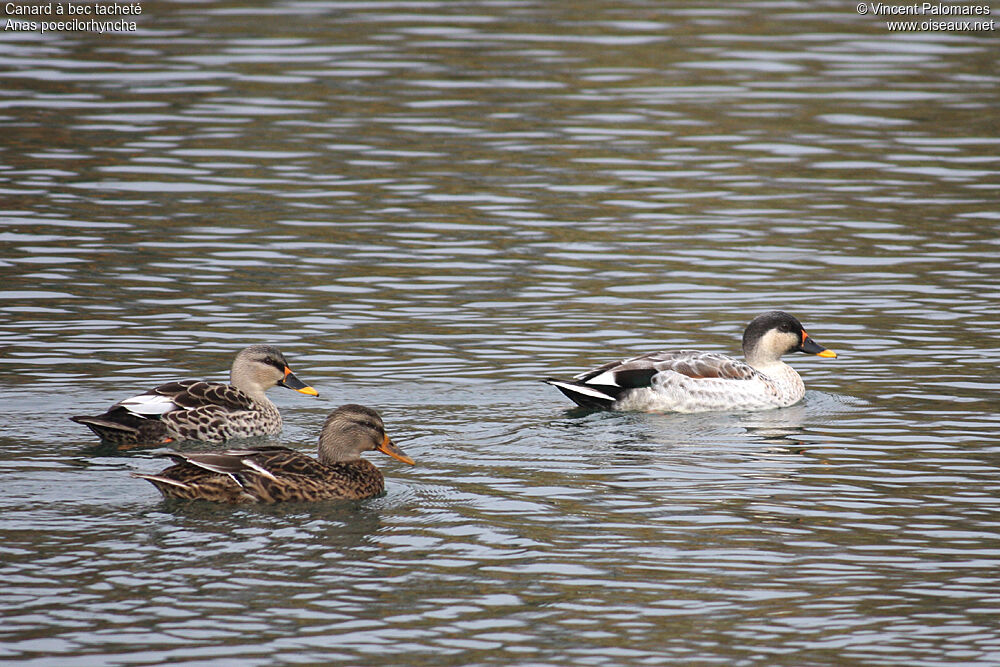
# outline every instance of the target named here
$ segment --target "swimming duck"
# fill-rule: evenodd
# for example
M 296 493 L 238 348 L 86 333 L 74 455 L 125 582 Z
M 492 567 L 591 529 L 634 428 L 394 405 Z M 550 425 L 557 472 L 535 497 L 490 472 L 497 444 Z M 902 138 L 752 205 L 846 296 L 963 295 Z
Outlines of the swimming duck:
M 327 499 L 361 499 L 381 494 L 384 490 L 384 479 L 380 469 L 360 456 L 363 451 L 377 450 L 410 465 L 415 462 L 397 447 L 385 433 L 382 419 L 376 411 L 361 405 L 349 404 L 338 408 L 329 415 L 319 437 L 318 460 L 295 450 L 277 446 L 230 450 L 220 453 L 183 453 L 167 450 L 162 453 L 177 462 L 157 475 L 133 473 L 134 477 L 149 480 L 167 498 L 200 499 L 226 503 L 297 501 L 315 501 Z
M 302 382 L 293 374 L 281 352 L 275 347 L 267 345 L 253 345 L 241 351 L 232 364 L 229 384 L 192 380 L 171 382 L 115 404 L 104 414 L 93 416 L 73 416 L 72 420 L 87 426 L 105 442 L 122 448 L 162 444 L 176 440 L 198 440 L 210 442 L 222 442 L 230 439 L 276 434 L 282 429 L 282 418 L 277 408 L 265 395 L 266 390 L 278 384 L 307 395 L 318 396 L 318 392 Z
M 746 328 L 743 337 L 744 362 L 722 354 L 689 350 L 654 352 L 607 364 L 577 375 L 570 381 L 547 379 L 543 381 L 556 387 L 577 404 L 586 408 L 659 412 L 743 411 L 790 406 L 803 398 L 805 389 L 799 374 L 779 359 L 784 353 L 801 352 L 831 358 L 837 357 L 835 352 L 825 349 L 810 338 L 796 318 L 782 311 L 771 311 L 755 317 Z

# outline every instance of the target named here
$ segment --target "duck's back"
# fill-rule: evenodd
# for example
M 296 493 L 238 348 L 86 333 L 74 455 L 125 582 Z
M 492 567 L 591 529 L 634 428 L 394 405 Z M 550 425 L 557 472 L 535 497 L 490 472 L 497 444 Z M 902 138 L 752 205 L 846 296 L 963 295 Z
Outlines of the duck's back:
M 674 412 L 694 412 L 724 410 L 756 410 L 790 405 L 802 398 L 804 387 L 797 373 L 790 367 L 778 361 L 764 369 L 754 368 L 745 362 L 722 354 L 690 350 L 673 350 L 655 352 L 608 364 L 576 376 L 577 382 L 598 388 L 615 397 L 614 409 Z
M 169 431 L 180 439 L 216 442 L 279 433 L 282 427 L 282 419 L 276 407 L 268 401 L 257 404 L 242 390 L 227 384 L 199 381 L 187 381 L 159 388 L 177 388 L 176 392 L 167 395 L 178 407 L 161 417 Z
M 219 453 L 197 453 L 165 452 L 177 462 L 157 475 L 133 474 L 151 482 L 168 498 L 199 499 L 230 503 L 256 502 L 311 501 L 331 499 L 360 499 L 380 495 L 384 490 L 384 477 L 376 466 L 364 459 L 332 464 L 324 464 L 312 457 L 292 449 L 274 446 L 229 450 Z
M 237 503 L 254 502 L 256 499 L 246 493 L 240 485 L 232 476 L 209 470 L 182 459 L 177 459 L 179 462 L 154 475 L 133 473 L 133 476 L 145 479 L 154 485 L 166 499 L 193 500 L 199 499 L 225 503 Z
M 282 429 L 282 419 L 276 407 L 268 401 L 258 403 L 242 390 L 228 384 L 193 380 L 182 380 L 161 385 L 146 392 L 118 402 L 102 415 L 71 417 L 73 421 L 87 425 L 105 442 L 123 447 L 164 443 L 170 440 L 194 440 L 208 442 L 222 442 L 233 439 L 276 434 Z
M 763 369 L 754 368 L 743 362 L 721 354 L 686 352 L 671 354 L 670 358 L 654 364 L 656 372 L 652 377 L 649 388 L 633 390 L 622 397 L 616 407 L 625 410 L 634 410 L 688 412 L 749 410 L 758 410 L 791 405 L 801 399 L 804 393 L 804 387 L 800 377 L 791 367 L 779 361 Z
M 239 475 L 244 489 L 262 502 L 307 501 L 330 499 L 360 499 L 380 495 L 384 490 L 384 478 L 380 470 L 373 464 L 365 459 L 329 464 L 325 464 L 307 455 L 291 450 L 274 450 L 255 455 L 250 459 L 255 466 L 267 472 L 248 471 Z

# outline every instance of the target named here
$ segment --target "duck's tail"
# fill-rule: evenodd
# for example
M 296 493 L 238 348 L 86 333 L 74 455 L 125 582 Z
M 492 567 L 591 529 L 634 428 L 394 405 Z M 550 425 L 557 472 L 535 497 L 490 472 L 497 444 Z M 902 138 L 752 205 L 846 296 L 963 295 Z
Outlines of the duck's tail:
M 547 384 L 554 386 L 575 403 L 581 407 L 592 409 L 609 410 L 617 399 L 617 397 L 593 386 L 578 382 L 549 378 L 541 381 Z
M 129 412 L 123 408 L 114 408 L 101 415 L 91 416 L 71 416 L 70 420 L 84 425 L 91 429 L 104 443 L 120 447 L 129 447 L 166 444 L 173 440 L 168 434 L 166 426 L 158 420 L 140 417 Z

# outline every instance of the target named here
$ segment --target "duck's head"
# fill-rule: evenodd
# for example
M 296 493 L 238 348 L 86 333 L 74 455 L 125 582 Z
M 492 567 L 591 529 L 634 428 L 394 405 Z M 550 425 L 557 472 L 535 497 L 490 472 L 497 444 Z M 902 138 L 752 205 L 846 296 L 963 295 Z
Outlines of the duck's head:
M 744 355 L 750 365 L 757 366 L 775 362 L 784 354 L 792 352 L 801 352 L 835 359 L 836 353 L 823 347 L 814 341 L 806 332 L 799 321 L 791 315 L 782 311 L 771 311 L 755 317 L 746 328 L 743 337 L 743 347 Z
M 283 386 L 307 395 L 318 396 L 318 392 L 298 379 L 290 369 L 283 355 L 278 348 L 268 345 L 253 345 L 242 350 L 234 360 L 230 375 L 230 384 L 255 397 L 261 396 L 263 392 L 276 385 Z
M 364 451 L 376 450 L 410 465 L 414 465 L 414 461 L 395 445 L 385 432 L 383 422 L 380 416 L 375 410 L 356 404 L 347 404 L 336 409 L 328 417 L 321 432 L 319 440 L 319 460 L 327 464 L 357 460 Z

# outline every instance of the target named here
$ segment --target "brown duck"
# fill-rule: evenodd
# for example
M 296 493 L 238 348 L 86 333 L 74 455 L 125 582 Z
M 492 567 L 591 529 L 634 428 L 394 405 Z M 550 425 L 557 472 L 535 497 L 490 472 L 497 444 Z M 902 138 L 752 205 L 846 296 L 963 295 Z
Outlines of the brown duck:
M 230 450 L 220 453 L 187 453 L 163 451 L 177 463 L 155 475 L 132 473 L 136 477 L 148 480 L 168 498 L 207 500 L 226 503 L 300 501 L 315 501 L 329 499 L 359 499 L 380 495 L 384 490 L 384 479 L 380 469 L 360 456 L 363 451 L 377 450 L 413 466 L 414 461 L 400 450 L 385 433 L 382 419 L 376 411 L 360 405 L 350 404 L 339 407 L 327 418 L 319 438 L 318 460 L 295 450 L 276 446 Z
M 302 382 L 293 374 L 281 352 L 275 346 L 255 345 L 244 349 L 235 357 L 230 374 L 230 384 L 192 380 L 186 380 L 165 384 L 115 404 L 104 414 L 93 416 L 73 416 L 72 420 L 87 426 L 106 443 L 124 448 L 148 445 L 158 445 L 177 440 L 197 440 L 209 442 L 222 442 L 232 439 L 276 434 L 282 429 L 282 418 L 277 408 L 264 393 L 277 384 L 311 396 L 317 396 L 318 392 Z

